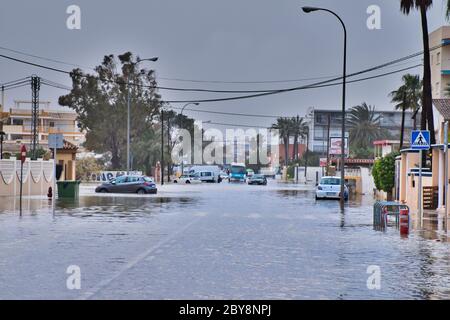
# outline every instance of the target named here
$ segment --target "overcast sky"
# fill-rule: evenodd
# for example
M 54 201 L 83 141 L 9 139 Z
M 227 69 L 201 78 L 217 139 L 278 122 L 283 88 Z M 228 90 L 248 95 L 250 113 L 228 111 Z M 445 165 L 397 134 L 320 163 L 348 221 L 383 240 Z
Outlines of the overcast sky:
M 336 11 L 348 26 L 348 71 L 353 72 L 411 54 L 422 50 L 420 16 L 415 11 L 409 18 L 400 12 L 400 0 L 323 0 L 319 1 L 279 0 L 95 0 L 64 1 L 60 0 L 2 0 L 0 15 L 0 46 L 37 55 L 90 67 L 99 64 L 105 54 L 119 54 L 130 51 L 143 58 L 157 56 L 161 59 L 154 65 L 160 85 L 185 88 L 205 88 L 230 90 L 273 89 L 292 87 L 312 82 L 249 84 L 225 84 L 178 82 L 166 78 L 223 81 L 260 81 L 302 79 L 340 75 L 342 68 L 342 30 L 336 19 L 327 13 L 304 14 L 300 9 L 302 5 L 322 6 Z M 227 102 L 206 103 L 197 108 L 219 111 L 273 115 L 304 115 L 309 107 L 339 109 L 341 88 L 335 87 L 302 91 L 255 99 Z M 402 73 L 379 79 L 348 85 L 348 107 L 364 102 L 385 110 L 393 109 L 387 94 L 399 86 Z M 68 76 L 0 59 L 0 83 L 22 78 L 34 74 L 67 85 L 71 84 Z M 187 114 L 196 119 L 261 126 L 271 125 L 272 119 L 223 116 L 192 112 Z M 73 3 L 81 7 L 81 30 L 69 30 L 66 26 L 66 8 Z M 430 32 L 445 23 L 442 0 L 435 0 L 429 15 Z M 226 94 L 177 93 L 161 91 L 164 100 L 210 98 L 230 96 Z M 371 4 L 381 7 L 381 30 L 369 30 L 366 25 L 367 9 Z M 31 99 L 30 88 L 7 91 L 7 107 L 11 107 L 14 100 Z M 49 100 L 56 104 L 58 96 L 66 92 L 44 86 L 40 92 L 41 100 Z M 0 53 L 69 70 L 70 66 L 59 64 L 19 55 L 0 49 Z M 416 58 L 409 63 L 383 70 L 387 72 L 417 64 L 422 59 Z M 421 73 L 419 68 L 409 72 Z

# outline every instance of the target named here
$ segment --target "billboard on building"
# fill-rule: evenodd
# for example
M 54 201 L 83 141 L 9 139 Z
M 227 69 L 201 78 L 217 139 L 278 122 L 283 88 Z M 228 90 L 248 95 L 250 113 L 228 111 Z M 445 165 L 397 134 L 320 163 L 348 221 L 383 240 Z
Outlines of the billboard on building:
M 342 141 L 341 137 L 331 137 L 330 139 L 330 143 L 329 154 L 337 156 L 337 155 L 341 155 L 341 141 Z M 345 154 L 348 155 L 349 153 L 348 139 L 347 137 L 343 140 L 345 140 Z

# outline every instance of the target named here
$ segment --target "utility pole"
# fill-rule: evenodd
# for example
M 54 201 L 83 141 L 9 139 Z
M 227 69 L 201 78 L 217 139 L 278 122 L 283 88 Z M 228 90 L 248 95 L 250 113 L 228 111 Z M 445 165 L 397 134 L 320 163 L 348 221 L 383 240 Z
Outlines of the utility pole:
M 170 113 L 167 117 L 167 140 L 168 152 L 170 156 L 170 143 L 171 139 L 170 132 Z M 170 183 L 170 176 L 171 172 L 170 167 L 170 160 L 168 159 L 167 169 L 168 171 L 167 178 L 167 182 Z
M 186 103 L 181 109 L 181 113 L 180 111 L 181 119 L 180 117 L 181 123 L 181 129 L 184 129 L 183 113 L 186 107 L 190 105 L 200 106 L 200 103 Z M 181 172 L 181 175 L 185 174 L 184 173 L 184 148 L 182 151 Z
M 257 168 L 260 168 L 260 135 L 258 132 L 257 137 L 257 158 L 256 156 L 257 160 Z
M 305 184 L 307 184 L 307 172 L 308 160 L 308 156 L 309 134 L 309 127 L 306 132 L 306 143 L 305 160 L 305 174 L 304 172 L 305 180 Z
M 130 85 L 131 87 L 130 79 L 130 75 L 131 74 L 127 75 L 127 166 L 126 164 L 127 174 L 131 173 L 130 172 L 130 163 L 131 159 L 130 150 L 131 139 L 130 135 L 131 128 L 130 130 L 131 122 L 131 100 Z M 139 59 L 135 62 L 130 62 L 130 64 L 134 67 L 130 71 L 130 73 L 134 72 L 134 68 L 140 63 L 144 61 L 149 61 L 154 62 L 158 61 L 159 57 L 153 57 L 155 58 L 143 59 Z
M 36 76 L 32 76 L 31 82 L 32 96 L 32 115 L 31 130 L 32 134 L 31 145 L 31 155 L 33 160 L 37 160 L 37 149 L 39 142 L 39 98 L 40 82 L 40 78 Z
M 161 185 L 164 185 L 164 110 L 161 110 Z
M 328 114 L 328 119 L 327 136 L 327 162 L 326 171 L 326 175 L 329 176 L 329 169 L 330 157 L 329 153 L 330 145 L 330 136 L 331 118 L 331 114 Z
M 128 176 L 130 173 L 130 139 L 131 141 L 130 134 L 131 116 L 130 114 L 131 110 L 131 106 L 130 83 L 129 74 L 127 77 L 127 162 L 126 166 L 127 174 Z
M 1 91 L 1 105 L 0 112 L 3 112 L 4 108 L 5 94 L 5 89 L 3 85 L 2 84 Z
M 448 187 L 449 183 L 448 156 L 448 133 L 449 121 L 445 121 L 444 126 L 444 193 L 445 215 L 445 231 L 448 232 Z

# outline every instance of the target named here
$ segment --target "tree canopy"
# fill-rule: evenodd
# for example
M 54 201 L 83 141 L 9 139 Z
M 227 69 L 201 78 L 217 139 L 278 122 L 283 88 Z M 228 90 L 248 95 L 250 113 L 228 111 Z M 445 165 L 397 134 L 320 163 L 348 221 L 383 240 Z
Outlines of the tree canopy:
M 131 144 L 131 152 L 137 161 L 150 161 L 149 156 L 142 157 L 143 152 L 147 154 L 154 151 L 155 142 L 157 138 L 156 133 L 158 129 L 157 121 L 162 105 L 159 94 L 155 88 L 156 84 L 155 76 L 153 70 L 140 69 L 139 58 L 135 59 L 131 53 L 127 52 L 117 58 L 113 55 L 105 56 L 101 65 L 97 66 L 94 74 L 83 73 L 80 69 L 73 70 L 71 74 L 72 82 L 72 92 L 59 98 L 59 104 L 70 108 L 76 111 L 78 115 L 77 121 L 81 130 L 86 133 L 85 148 L 98 153 L 111 153 L 112 169 L 122 169 L 126 167 L 127 115 L 127 102 L 129 89 L 131 104 L 131 126 L 130 130 Z M 142 166 L 147 163 L 135 163 L 135 165 Z
M 351 108 L 348 113 L 348 121 L 351 149 L 364 149 L 371 148 L 373 141 L 380 138 L 383 134 L 380 125 L 381 117 L 375 113 L 375 107 L 362 103 L 363 104 Z

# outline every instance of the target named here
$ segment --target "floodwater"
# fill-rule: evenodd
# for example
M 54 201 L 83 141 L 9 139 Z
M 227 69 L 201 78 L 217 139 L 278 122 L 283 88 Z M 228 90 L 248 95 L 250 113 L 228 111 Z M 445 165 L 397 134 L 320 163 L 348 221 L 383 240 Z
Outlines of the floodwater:
M 169 185 L 162 187 L 158 195 L 138 196 L 94 195 L 92 187 L 82 187 L 82 197 L 77 201 L 57 201 L 54 212 L 50 202 L 40 199 L 24 199 L 22 215 L 18 210 L 19 205 L 10 198 L 0 198 L 0 299 L 450 299 L 450 245 L 438 222 L 431 220 L 424 224 L 426 230 L 412 230 L 408 237 L 401 237 L 398 230 L 392 227 L 383 232 L 375 231 L 372 224 L 373 198 L 367 197 L 350 200 L 342 214 L 338 201 L 315 201 L 313 191 L 302 185 L 270 183 L 267 187 L 240 185 Z M 81 289 L 69 290 L 66 283 L 71 274 L 66 273 L 69 266 L 78 266 L 81 273 Z M 368 289 L 367 282 L 371 265 L 380 271 L 380 289 Z

